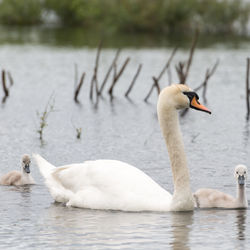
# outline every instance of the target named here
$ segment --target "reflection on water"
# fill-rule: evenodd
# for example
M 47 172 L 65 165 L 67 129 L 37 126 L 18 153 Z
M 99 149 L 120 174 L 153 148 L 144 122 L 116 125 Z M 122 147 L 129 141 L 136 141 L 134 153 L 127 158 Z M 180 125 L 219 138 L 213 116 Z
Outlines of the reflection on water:
M 189 239 L 190 235 L 189 234 L 192 228 L 193 220 L 193 212 L 182 212 L 180 213 L 171 213 L 172 231 L 172 235 L 173 241 L 171 242 L 172 248 L 174 250 L 188 250 L 190 249 L 189 244 Z
M 48 208 L 44 223 L 46 224 L 47 232 L 51 235 L 55 235 L 62 244 L 71 245 L 77 236 L 77 244 L 102 245 L 107 247 L 124 246 L 132 244 L 138 245 L 138 248 L 143 248 L 143 244 L 148 244 L 146 248 L 149 249 L 154 249 L 155 246 L 160 246 L 163 240 L 166 245 L 171 245 L 173 250 L 189 250 L 189 242 L 190 232 L 192 228 L 193 220 L 193 212 L 173 213 L 128 213 L 116 211 L 107 211 L 84 209 L 68 208 L 58 203 L 54 203 Z M 75 235 L 74 240 L 70 237 L 61 239 L 61 235 L 69 230 L 70 229 L 71 234 Z
M 238 233 L 237 235 L 239 240 L 245 240 L 245 234 L 246 224 L 246 220 L 247 210 L 245 209 L 240 209 L 236 211 L 236 221 L 235 223 L 238 229 Z
M 169 219 L 169 215 L 165 215 L 160 213 L 127 213 L 116 211 L 106 211 L 85 209 L 67 208 L 59 204 L 55 203 L 50 206 L 47 212 L 44 222 L 47 226 L 47 230 L 49 230 L 49 234 L 55 235 L 60 240 L 60 244 L 71 245 L 75 240 L 79 244 L 93 246 L 102 246 L 107 248 L 119 248 L 128 247 L 133 244 L 135 249 L 143 248 L 143 244 L 148 244 L 148 249 L 153 248 L 153 242 L 158 239 L 160 242 L 164 239 L 168 241 L 167 239 L 170 229 L 162 227 Z M 68 237 L 61 238 L 61 235 L 67 233 L 69 229 L 74 238 Z
M 247 147 L 249 142 L 250 128 L 250 121 L 248 120 L 246 120 L 243 133 L 243 140 L 245 148 Z
M 176 212 L 156 213 L 146 212 L 130 213 L 115 211 L 106 211 L 86 209 L 69 208 L 59 203 L 53 203 L 49 196 L 45 187 L 41 185 L 33 185 L 35 186 L 13 187 L 0 187 L 0 194 L 3 201 L 0 211 L 2 217 L 0 231 L 0 246 L 10 248 L 16 246 L 16 242 L 20 242 L 20 249 L 48 248 L 73 249 L 93 248 L 98 249 L 169 249 L 178 250 L 201 249 L 215 249 L 220 242 L 220 249 L 242 249 L 249 244 L 249 232 L 247 225 L 249 222 L 249 210 L 222 210 L 218 209 L 206 210 L 196 210 L 192 212 Z

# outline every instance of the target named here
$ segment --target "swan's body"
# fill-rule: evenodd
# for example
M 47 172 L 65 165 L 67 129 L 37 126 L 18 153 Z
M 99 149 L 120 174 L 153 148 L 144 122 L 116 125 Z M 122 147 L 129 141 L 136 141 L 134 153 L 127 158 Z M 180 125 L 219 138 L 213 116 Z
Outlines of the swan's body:
M 147 175 L 140 170 L 130 165 L 123 162 L 111 160 L 103 160 L 89 161 L 79 164 L 68 165 L 56 168 L 38 155 L 34 155 L 34 157 L 52 196 L 56 201 L 65 203 L 69 206 L 97 209 L 106 209 L 132 211 L 177 211 L 192 210 L 194 206 L 193 197 L 190 189 L 189 176 L 184 149 L 179 128 L 177 109 L 191 107 L 197 104 L 196 108 L 208 112 L 210 112 L 197 101 L 198 96 L 185 85 L 173 85 L 164 89 L 160 94 L 157 108 L 160 125 L 167 144 L 173 175 L 175 192 L 173 196 L 161 187 Z
M 30 157 L 27 155 L 23 155 L 22 160 L 21 166 L 21 170 L 19 171 L 12 171 L 4 175 L 0 178 L 0 185 L 14 185 L 16 186 L 30 184 L 35 184 L 35 183 L 30 173 Z
M 53 198 L 57 201 L 67 203 L 68 206 L 82 207 L 96 209 L 108 209 L 132 211 L 150 210 L 155 211 L 162 211 L 169 207 L 169 204 L 172 198 L 172 195 L 162 188 L 148 176 L 140 170 L 130 165 L 120 161 L 110 160 L 105 160 L 87 161 L 81 164 L 73 164 L 56 168 L 52 166 L 44 159 L 38 155 L 34 155 L 38 165 L 47 166 L 46 170 L 44 169 L 42 173 L 46 180 L 46 184 L 48 187 Z
M 245 208 L 249 205 L 248 204 L 246 197 L 245 186 L 246 185 L 245 181 L 247 177 L 247 170 L 246 166 L 242 165 L 238 165 L 235 169 L 235 173 L 234 173 L 237 180 L 237 194 L 236 198 L 232 197 L 232 196 L 222 192 L 218 190 L 212 189 L 204 188 L 197 190 L 194 194 L 194 198 L 196 207 L 203 208 L 231 208 L 229 209 L 238 208 Z

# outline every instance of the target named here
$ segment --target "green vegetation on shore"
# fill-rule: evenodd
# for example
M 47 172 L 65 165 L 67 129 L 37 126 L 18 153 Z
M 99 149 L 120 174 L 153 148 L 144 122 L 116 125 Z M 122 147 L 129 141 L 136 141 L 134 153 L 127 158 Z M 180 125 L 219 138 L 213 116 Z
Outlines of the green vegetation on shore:
M 60 24 L 64 26 L 77 26 L 95 30 L 100 29 L 123 32 L 167 33 L 172 32 L 176 32 L 187 33 L 198 27 L 202 33 L 211 33 L 216 34 L 227 33 L 244 34 L 250 13 L 250 8 L 248 4 L 240 0 L 143 0 L 48 0 L 2 0 L 0 3 L 0 23 L 6 25 L 30 25 L 43 23 L 47 21 L 47 13 L 54 13 L 59 19 Z

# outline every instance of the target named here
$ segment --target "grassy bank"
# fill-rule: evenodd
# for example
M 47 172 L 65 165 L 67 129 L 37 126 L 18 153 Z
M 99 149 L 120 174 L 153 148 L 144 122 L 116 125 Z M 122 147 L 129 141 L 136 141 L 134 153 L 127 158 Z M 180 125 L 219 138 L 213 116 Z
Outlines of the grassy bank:
M 187 33 L 198 27 L 202 33 L 211 33 L 215 34 L 228 33 L 244 34 L 250 12 L 250 5 L 239 0 L 148 0 L 70 0 L 2 0 L 0 4 L 0 23 L 7 25 L 30 25 L 47 22 L 47 12 L 54 12 L 59 19 L 60 25 L 67 26 L 77 26 L 92 29 L 100 29 L 123 32 L 164 33 L 176 32 Z

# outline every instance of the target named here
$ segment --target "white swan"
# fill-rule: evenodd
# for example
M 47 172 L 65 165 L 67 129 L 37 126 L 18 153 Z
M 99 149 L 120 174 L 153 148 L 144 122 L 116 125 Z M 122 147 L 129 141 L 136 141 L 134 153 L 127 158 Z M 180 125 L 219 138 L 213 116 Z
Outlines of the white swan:
M 237 181 L 237 194 L 236 198 L 233 197 L 218 190 L 212 189 L 208 189 L 204 188 L 197 190 L 194 194 L 194 198 L 196 207 L 203 208 L 247 208 L 248 206 L 248 201 L 247 203 L 245 188 L 247 176 L 247 167 L 244 165 L 237 165 L 234 172 L 234 175 Z
M 19 186 L 17 185 L 35 184 L 35 183 L 30 173 L 30 159 L 29 155 L 24 155 L 22 156 L 21 165 L 21 171 L 12 171 L 4 175 L 0 178 L 0 185 L 12 185 Z
M 190 189 L 189 173 L 180 130 L 179 131 L 178 112 L 176 110 L 189 107 L 211 113 L 207 108 L 201 105 L 198 101 L 198 95 L 185 85 L 177 84 L 166 88 L 160 93 L 157 108 L 160 125 L 167 144 L 173 174 L 174 186 L 174 192 L 173 196 L 161 187 L 147 175 L 137 168 L 123 162 L 112 160 L 105 160 L 87 161 L 83 163 L 62 166 L 56 168 L 40 156 L 36 154 L 34 156 L 41 173 L 45 177 L 45 182 L 53 198 L 58 202 L 66 203 L 67 206 L 71 206 L 95 209 L 105 209 L 131 211 L 176 211 L 193 210 L 194 205 L 192 193 Z

